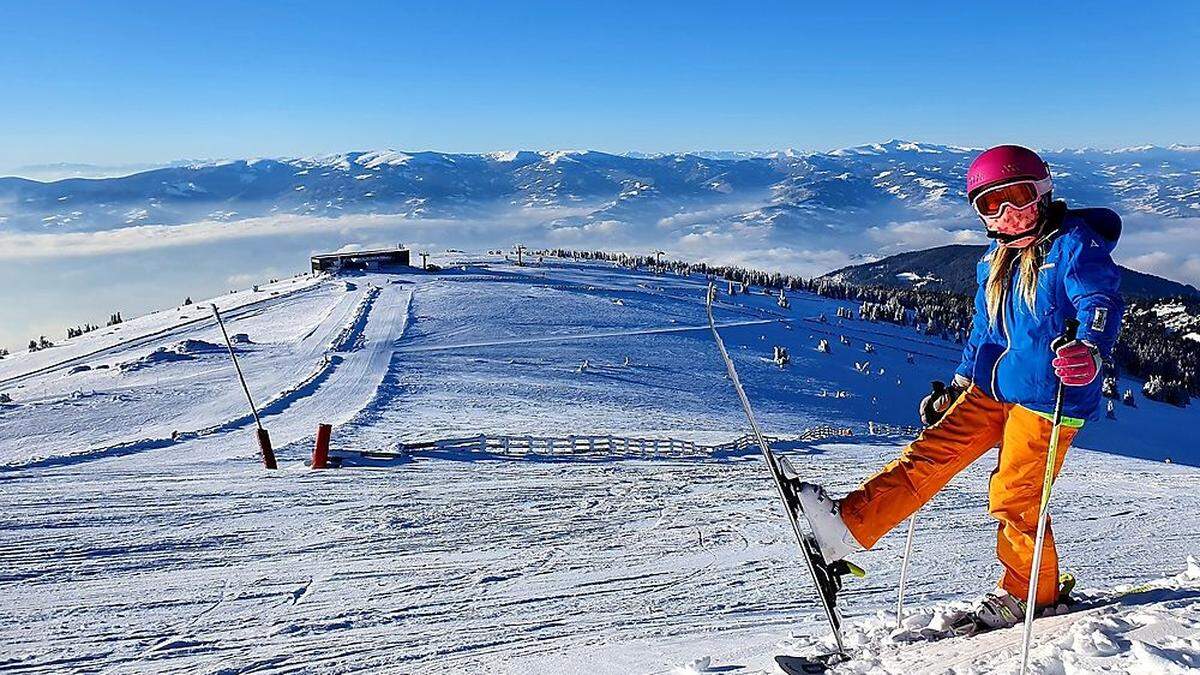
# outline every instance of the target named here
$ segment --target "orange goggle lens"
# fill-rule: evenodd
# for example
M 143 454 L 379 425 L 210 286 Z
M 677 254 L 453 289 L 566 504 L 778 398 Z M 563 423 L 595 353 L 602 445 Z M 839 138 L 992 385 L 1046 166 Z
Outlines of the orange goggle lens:
M 1023 181 L 993 188 L 979 195 L 974 201 L 974 207 L 980 215 L 990 217 L 997 215 L 1005 203 L 1009 204 L 1016 208 L 1024 208 L 1037 201 L 1038 193 L 1036 186 L 1032 181 Z

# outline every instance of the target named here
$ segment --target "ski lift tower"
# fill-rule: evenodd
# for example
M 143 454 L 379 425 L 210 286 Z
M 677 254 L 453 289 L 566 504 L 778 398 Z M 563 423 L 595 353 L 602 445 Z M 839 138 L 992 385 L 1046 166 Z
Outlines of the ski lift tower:
M 428 251 L 419 253 L 422 261 L 422 270 L 428 270 L 428 266 L 427 261 L 429 255 Z
M 662 265 L 661 258 L 665 251 L 657 250 L 654 251 L 656 271 L 662 271 Z
M 526 247 L 520 244 L 516 244 L 514 247 L 517 255 L 517 266 L 523 266 L 523 253 L 526 249 Z

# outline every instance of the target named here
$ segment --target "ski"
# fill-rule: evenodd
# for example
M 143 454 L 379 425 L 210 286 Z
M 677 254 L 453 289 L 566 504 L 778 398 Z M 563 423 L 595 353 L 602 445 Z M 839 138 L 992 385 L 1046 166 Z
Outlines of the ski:
M 836 646 L 835 653 L 816 657 L 776 656 L 776 661 L 787 673 L 805 673 L 822 672 L 830 665 L 847 659 L 841 627 L 841 616 L 837 606 L 837 594 L 841 587 L 844 574 L 863 575 L 862 570 L 843 560 L 831 565 L 826 564 L 812 535 L 802 527 L 799 516 L 803 514 L 801 503 L 795 496 L 796 479 L 789 480 L 785 475 L 785 468 L 790 471 L 792 466 L 772 452 L 758 424 L 736 370 L 717 329 L 713 312 L 713 304 L 716 292 L 714 285 L 710 284 L 706 300 L 706 310 L 710 329 L 754 436 L 770 471 L 804 561 L 831 629 Z M 802 668 L 819 666 L 821 670 L 806 670 Z

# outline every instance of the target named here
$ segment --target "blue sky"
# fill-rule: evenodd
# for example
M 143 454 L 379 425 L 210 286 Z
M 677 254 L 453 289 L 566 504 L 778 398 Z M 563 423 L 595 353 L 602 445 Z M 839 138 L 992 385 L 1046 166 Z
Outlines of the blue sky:
M 188 158 L 309 154 L 381 147 L 459 151 L 534 148 L 664 151 L 692 149 L 829 148 L 896 137 L 974 145 L 1013 140 L 1040 147 L 1200 143 L 1200 5 L 1193 3 L 979 3 L 487 2 L 383 3 L 211 2 L 198 3 L 69 2 L 5 3 L 0 12 L 0 168 L 47 162 L 133 163 Z

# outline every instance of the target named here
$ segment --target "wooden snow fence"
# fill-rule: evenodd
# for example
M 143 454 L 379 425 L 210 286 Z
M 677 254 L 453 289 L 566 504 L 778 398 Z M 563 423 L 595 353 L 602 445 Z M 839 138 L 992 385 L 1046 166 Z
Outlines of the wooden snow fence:
M 743 452 L 756 447 L 757 442 L 752 435 L 745 435 L 726 443 L 704 444 L 689 440 L 665 437 L 650 438 L 609 435 L 571 435 L 560 437 L 521 435 L 480 435 L 468 437 L 440 439 L 431 441 L 398 443 L 392 450 L 362 451 L 351 454 L 370 459 L 391 459 L 418 454 L 452 455 L 457 454 L 514 457 L 614 457 L 623 458 L 678 457 L 703 457 L 718 454 Z M 805 442 L 852 435 L 852 430 L 844 427 L 820 426 L 806 430 L 794 440 Z M 765 437 L 769 444 L 781 441 L 776 437 Z
M 908 437 L 915 437 L 923 431 L 922 427 L 909 426 L 905 425 L 895 425 L 870 421 L 868 423 L 868 430 L 870 435 L 883 436 Z
M 635 456 L 642 457 L 665 456 L 700 456 L 712 454 L 716 450 L 736 448 L 739 443 L 745 445 L 745 439 L 721 445 L 706 445 L 687 440 L 672 438 L 645 438 L 608 435 L 572 435 L 561 437 L 522 435 L 480 435 L 471 437 L 441 439 L 427 442 L 401 443 L 392 451 L 363 452 L 362 456 L 385 457 L 426 452 L 441 454 L 470 453 L 505 456 Z

